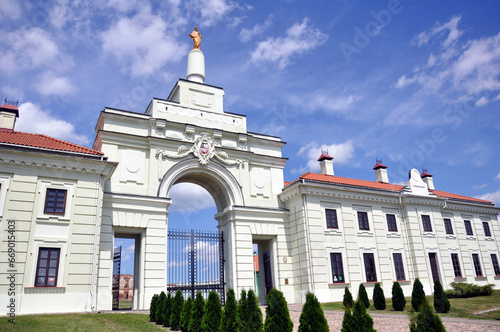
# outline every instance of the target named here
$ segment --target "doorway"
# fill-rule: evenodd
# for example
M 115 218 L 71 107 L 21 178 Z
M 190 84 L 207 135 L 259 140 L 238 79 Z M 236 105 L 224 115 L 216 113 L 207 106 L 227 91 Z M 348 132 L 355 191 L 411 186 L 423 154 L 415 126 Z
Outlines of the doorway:
M 254 253 L 253 257 L 254 267 L 254 290 L 258 296 L 260 305 L 263 305 L 267 304 L 267 295 L 275 285 L 274 276 L 274 266 L 273 243 L 273 239 L 256 239 L 254 236 L 253 241 L 253 249 Z
M 436 280 L 440 281 L 438 269 L 438 265 L 436 253 L 429 253 L 429 259 L 431 270 L 433 282 L 435 282 Z
M 135 234 L 117 233 L 115 230 L 114 247 L 113 282 L 113 310 L 131 310 L 138 307 L 138 287 L 139 283 L 138 278 L 139 260 L 140 234 Z

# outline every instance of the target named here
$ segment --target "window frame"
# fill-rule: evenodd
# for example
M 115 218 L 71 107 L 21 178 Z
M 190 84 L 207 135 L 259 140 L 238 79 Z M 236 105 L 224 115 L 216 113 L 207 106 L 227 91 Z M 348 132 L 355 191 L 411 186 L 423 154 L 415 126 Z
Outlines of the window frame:
M 361 231 L 370 231 L 370 224 L 369 220 L 368 213 L 367 211 L 361 211 L 359 210 L 355 212 L 357 212 L 358 228 Z M 361 222 L 363 222 L 363 225 L 366 221 L 366 228 L 362 228 L 361 226 Z M 363 217 L 362 220 L 360 219 L 360 215 L 364 216 Z M 365 218 L 366 216 L 366 220 L 364 220 Z M 365 226 L 364 224 L 363 226 Z
M 471 220 L 467 219 L 464 219 L 464 225 L 466 233 L 466 236 L 474 237 L 474 234 L 472 226 Z M 469 233 L 470 230 L 470 235 Z
M 482 221 L 483 229 L 485 237 L 491 238 L 492 236 L 491 229 L 489 225 L 489 222 L 487 221 Z
M 64 188 L 54 188 L 48 187 L 50 188 L 46 188 L 46 192 L 45 196 L 43 213 L 46 215 L 55 215 L 64 216 L 66 213 L 66 204 L 68 192 L 68 190 Z M 57 204 L 61 203 L 58 199 L 61 192 L 64 192 L 64 195 L 62 203 L 62 212 L 59 212 L 55 211 L 57 208 Z M 52 207 L 49 206 L 52 201 L 53 200 L 49 200 L 51 195 L 49 194 L 54 191 L 54 203 L 53 201 L 54 206 Z M 49 212 L 48 209 L 53 209 Z
M 491 260 L 494 274 L 495 278 L 497 276 L 500 276 L 500 265 L 498 259 L 497 253 L 490 253 L 490 260 Z M 494 258 L 496 259 L 493 259 Z
M 377 271 L 375 261 L 376 260 L 375 255 L 373 252 L 363 252 L 363 264 L 365 272 L 365 278 L 366 282 L 377 282 Z M 372 263 L 371 265 L 370 267 L 370 263 Z M 368 271 L 371 270 L 373 271 Z
M 332 283 L 337 284 L 344 284 L 346 283 L 345 276 L 342 254 L 342 252 L 335 251 L 331 251 L 333 252 L 330 252 L 330 264 L 332 280 Z M 335 274 L 334 271 L 334 256 L 340 257 L 340 265 L 339 264 L 337 260 L 335 260 L 336 264 L 336 270 L 340 266 L 341 270 L 341 279 L 335 280 L 336 275 L 339 273 Z
M 448 235 L 454 235 L 454 232 L 452 224 L 451 218 L 443 218 L 443 222 L 445 227 L 445 234 Z
M 331 208 L 325 208 L 324 210 L 326 222 L 326 228 L 329 229 L 334 229 L 338 230 L 339 228 L 339 224 L 337 212 L 337 209 Z M 333 211 L 334 212 L 335 220 L 329 220 L 329 211 L 331 217 L 331 211 Z
M 404 258 L 402 253 L 400 252 L 393 252 L 392 254 L 394 270 L 395 272 L 395 277 L 396 281 L 406 281 L 406 277 L 404 265 Z M 400 261 L 397 260 L 396 257 L 399 257 Z M 401 276 L 400 273 L 402 273 L 402 277 L 403 278 L 398 278 Z M 398 269 L 398 264 L 400 264 L 399 268 Z
M 50 288 L 57 287 L 58 283 L 59 270 L 61 257 L 61 248 L 49 247 L 44 247 L 40 246 L 38 249 L 38 254 L 35 275 L 34 287 L 46 288 Z M 48 282 L 50 265 L 51 257 L 53 251 L 58 253 L 57 258 L 55 269 L 55 276 L 54 285 L 47 285 Z M 45 270 L 45 276 L 39 276 L 40 268 L 45 268 L 40 266 L 40 263 L 42 259 L 42 250 L 48 250 L 48 256 L 46 265 Z M 38 284 L 38 277 L 44 277 L 46 278 L 44 285 Z
M 388 232 L 397 233 L 398 231 L 397 221 L 396 214 L 392 213 L 386 213 L 386 220 Z M 393 220 L 390 220 L 389 216 L 393 216 Z M 391 228 L 391 226 L 394 226 L 394 229 Z
M 39 181 L 37 204 L 38 210 L 37 219 L 47 221 L 64 221 L 69 222 L 71 218 L 73 207 L 74 191 L 75 193 L 76 182 L 72 182 L 63 180 L 59 181 L 48 179 L 43 179 Z M 64 214 L 51 214 L 44 213 L 45 208 L 45 204 L 47 196 L 47 189 L 67 190 L 65 204 L 65 209 Z
M 1 174 L 0 177 L 0 218 L 3 217 L 4 210 L 7 196 L 7 192 L 10 184 L 10 176 Z
M 432 233 L 433 231 L 432 225 L 431 218 L 429 214 L 421 214 L 422 228 L 424 232 L 428 233 Z
M 479 255 L 479 253 L 471 253 L 472 260 L 472 264 L 474 269 L 475 275 L 476 278 L 480 278 L 485 277 L 483 271 L 484 273 L 484 269 L 482 267 L 481 263 L 481 259 Z M 479 268 L 479 273 L 481 274 L 478 274 L 478 270 Z M 477 260 L 475 259 L 476 257 L 477 259 Z
M 450 256 L 454 273 L 454 277 L 457 278 L 463 278 L 462 270 L 461 269 L 460 258 L 458 253 L 451 253 Z M 455 261 L 454 257 L 455 255 L 456 259 Z

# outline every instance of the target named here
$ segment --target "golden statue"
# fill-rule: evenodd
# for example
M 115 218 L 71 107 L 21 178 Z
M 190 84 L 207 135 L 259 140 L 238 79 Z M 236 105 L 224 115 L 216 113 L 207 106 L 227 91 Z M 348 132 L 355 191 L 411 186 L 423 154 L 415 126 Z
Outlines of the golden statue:
M 187 34 L 193 39 L 193 49 L 197 49 L 198 50 L 200 49 L 201 41 L 202 36 L 201 35 L 198 31 L 198 27 L 195 27 L 193 32 L 191 34 Z

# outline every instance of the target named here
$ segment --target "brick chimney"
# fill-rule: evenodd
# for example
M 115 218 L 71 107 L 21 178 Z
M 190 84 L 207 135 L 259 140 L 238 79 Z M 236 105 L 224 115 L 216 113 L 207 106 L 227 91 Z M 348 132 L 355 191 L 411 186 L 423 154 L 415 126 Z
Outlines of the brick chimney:
M 19 111 L 17 106 L 18 102 L 18 101 L 14 103 L 12 102 L 7 103 L 9 102 L 5 98 L 5 103 L 1 106 L 0 107 L 0 130 L 13 131 L 14 131 L 16 119 L 17 118 L 19 117 Z
M 333 163 L 332 161 L 334 158 L 328 155 L 328 151 L 326 153 L 322 151 L 322 153 L 319 159 L 318 160 L 320 163 L 321 170 L 321 174 L 330 175 L 334 175 Z
M 386 166 L 382 164 L 382 160 L 378 160 L 378 158 L 376 164 L 373 168 L 374 171 L 375 169 L 376 181 L 378 182 L 385 183 L 389 183 L 387 170 L 387 166 Z
M 421 175 L 422 180 L 426 183 L 429 190 L 435 190 L 434 184 L 433 181 L 433 175 L 427 172 L 427 169 L 424 169 L 422 174 Z

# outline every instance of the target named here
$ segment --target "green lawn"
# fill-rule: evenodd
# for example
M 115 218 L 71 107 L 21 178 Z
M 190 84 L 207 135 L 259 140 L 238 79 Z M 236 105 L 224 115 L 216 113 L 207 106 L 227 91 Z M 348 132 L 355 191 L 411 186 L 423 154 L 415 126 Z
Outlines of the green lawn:
M 143 314 L 123 313 L 89 314 L 69 314 L 47 315 L 37 315 L 17 316 L 15 324 L 9 323 L 7 317 L 0 317 L 0 331 L 90 331 L 166 331 L 159 326 L 149 322 L 149 316 Z
M 131 309 L 132 305 L 132 301 L 131 299 L 129 300 L 120 300 L 119 303 L 119 309 Z
M 439 314 L 444 316 L 451 317 L 471 318 L 478 319 L 488 319 L 474 314 L 474 313 L 484 310 L 496 308 L 500 308 L 500 290 L 495 290 L 491 296 L 483 296 L 470 298 L 450 299 L 451 309 L 448 314 Z M 404 312 L 397 312 L 392 309 L 392 299 L 386 299 L 386 310 L 380 311 L 374 309 L 373 302 L 370 300 L 370 307 L 368 310 L 369 313 L 379 312 L 384 313 L 405 314 L 411 311 L 411 298 L 407 298 L 406 306 Z M 339 310 L 343 311 L 344 309 L 342 302 L 334 302 L 330 303 L 323 303 L 322 306 L 324 310 Z M 500 312 L 493 312 L 485 314 L 492 317 L 500 317 Z M 428 296 L 427 298 L 429 303 L 433 306 L 433 296 Z

